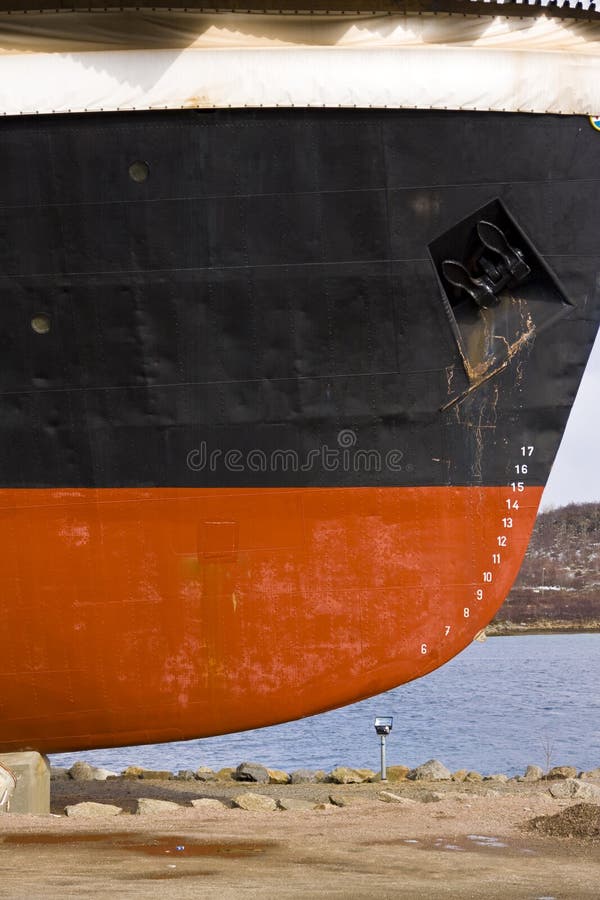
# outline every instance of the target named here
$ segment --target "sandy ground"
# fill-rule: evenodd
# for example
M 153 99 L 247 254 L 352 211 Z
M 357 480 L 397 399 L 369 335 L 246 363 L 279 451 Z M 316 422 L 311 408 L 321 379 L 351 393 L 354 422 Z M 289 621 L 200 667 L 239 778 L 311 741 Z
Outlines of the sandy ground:
M 127 781 L 122 779 L 105 782 L 53 782 L 53 816 L 0 815 L 0 898 L 78 897 L 309 897 L 496 898 L 500 900 L 554 898 L 597 898 L 600 893 L 600 842 L 542 836 L 525 831 L 522 825 L 534 816 L 556 814 L 574 802 L 552 800 L 544 783 L 495 785 L 492 793 L 486 785 L 439 784 L 417 785 L 405 782 L 388 787 L 395 792 L 418 800 L 425 788 L 443 792 L 443 800 L 399 807 L 376 799 L 383 785 L 338 786 L 325 784 L 272 786 L 168 781 Z M 281 797 L 327 800 L 331 793 L 348 805 L 311 811 L 254 813 L 232 808 L 207 812 L 184 807 L 174 815 L 138 816 L 127 812 L 109 820 L 71 819 L 61 813 L 66 804 L 87 800 L 115 803 L 132 810 L 137 796 L 170 799 L 184 804 L 194 797 L 213 796 L 226 800 L 245 790 Z

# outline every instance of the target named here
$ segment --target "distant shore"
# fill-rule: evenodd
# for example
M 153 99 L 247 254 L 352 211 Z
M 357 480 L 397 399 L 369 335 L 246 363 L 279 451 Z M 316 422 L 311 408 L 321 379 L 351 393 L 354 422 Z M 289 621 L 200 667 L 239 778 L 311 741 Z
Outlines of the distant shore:
M 572 622 L 556 620 L 552 621 L 540 619 L 525 623 L 521 622 L 517 623 L 509 621 L 494 622 L 486 627 L 486 637 L 554 634 L 573 634 L 600 633 L 600 622 L 596 620 L 577 622 Z

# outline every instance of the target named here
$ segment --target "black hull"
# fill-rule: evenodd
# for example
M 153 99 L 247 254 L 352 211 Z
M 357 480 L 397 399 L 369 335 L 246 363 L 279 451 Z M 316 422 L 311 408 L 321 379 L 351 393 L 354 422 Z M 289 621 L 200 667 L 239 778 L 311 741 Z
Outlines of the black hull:
M 583 117 L 428 111 L 241 110 L 169 112 L 6 120 L 1 123 L 0 283 L 2 290 L 2 487 L 432 486 L 505 484 L 515 479 L 514 460 L 504 447 L 535 443 L 527 484 L 545 484 L 597 329 L 600 312 L 600 192 L 597 178 L 600 136 Z M 539 320 L 523 331 L 492 314 L 494 336 L 513 348 L 475 370 L 460 347 L 461 323 L 436 269 L 436 246 L 453 241 L 466 218 L 497 203 L 556 294 L 541 299 Z M 138 160 L 148 165 L 148 179 L 135 182 L 128 170 Z M 37 315 L 51 327 L 40 335 L 30 325 Z

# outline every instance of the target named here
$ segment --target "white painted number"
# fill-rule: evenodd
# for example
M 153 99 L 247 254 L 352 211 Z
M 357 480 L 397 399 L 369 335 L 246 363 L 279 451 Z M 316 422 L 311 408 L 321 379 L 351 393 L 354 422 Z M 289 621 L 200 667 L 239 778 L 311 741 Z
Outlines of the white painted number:
M 512 482 L 510 486 L 511 486 L 513 493 L 518 491 L 519 492 L 523 492 L 524 490 L 524 483 L 522 482 Z
M 477 589 L 476 592 L 476 599 L 480 601 L 483 599 L 483 590 L 481 589 Z
M 492 556 L 493 563 L 496 565 L 499 565 L 501 561 L 501 555 L 498 553 L 494 553 Z
M 518 464 L 514 466 L 517 473 L 518 474 L 527 474 L 528 470 L 528 466 L 525 464 Z
M 497 537 L 498 546 L 502 547 L 506 547 L 507 545 L 507 537 L 504 535 L 502 535 Z
M 446 625 L 445 628 L 445 635 L 448 636 L 450 632 L 451 628 L 451 626 L 450 625 Z
M 534 450 L 534 446 L 530 445 L 531 446 L 522 446 L 521 449 L 522 456 L 532 457 Z
M 502 519 L 503 523 L 503 527 L 507 529 L 509 529 L 513 527 L 513 521 L 511 517 L 506 517 Z
M 465 618 L 469 618 L 470 614 L 470 608 L 468 607 L 464 607 L 463 613 Z
M 425 655 L 427 652 L 427 645 L 426 643 L 422 643 L 421 648 L 421 654 Z
M 487 572 L 483 572 L 483 581 L 488 583 L 492 582 L 492 572 L 490 571 L 485 571 Z

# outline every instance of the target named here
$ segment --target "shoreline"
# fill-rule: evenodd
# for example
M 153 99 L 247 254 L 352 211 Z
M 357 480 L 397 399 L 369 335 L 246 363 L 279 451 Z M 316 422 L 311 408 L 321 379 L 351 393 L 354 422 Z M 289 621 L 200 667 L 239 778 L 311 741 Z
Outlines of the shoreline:
M 526 625 L 520 625 L 513 623 L 492 623 L 485 628 L 486 638 L 509 636 L 539 635 L 552 634 L 558 635 L 583 634 L 591 634 L 600 633 L 600 622 L 590 622 L 574 625 L 564 622 L 556 622 L 551 624 L 541 621 L 536 621 Z

